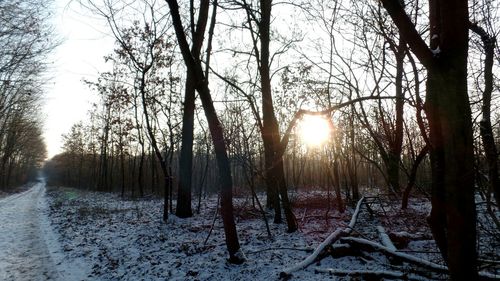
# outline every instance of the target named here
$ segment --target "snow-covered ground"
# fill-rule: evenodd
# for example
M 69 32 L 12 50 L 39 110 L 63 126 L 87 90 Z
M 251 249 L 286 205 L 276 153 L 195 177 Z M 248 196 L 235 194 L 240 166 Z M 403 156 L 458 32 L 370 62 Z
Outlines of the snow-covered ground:
M 0 200 L 0 280 L 78 280 L 82 266 L 74 267 L 72 263 L 67 263 L 59 249 L 56 237 L 51 229 L 47 215 L 47 205 L 44 197 L 45 191 L 45 182 L 42 180 L 27 191 L 6 197 Z
M 272 238 L 268 237 L 264 222 L 258 210 L 253 207 L 250 198 L 235 198 L 235 211 L 240 242 L 248 261 L 242 265 L 232 265 L 226 262 L 226 253 L 221 219 L 217 217 L 212 234 L 205 243 L 215 214 L 217 200 L 216 196 L 202 200 L 201 213 L 187 219 L 179 219 L 172 214 L 166 224 L 161 220 L 162 201 L 157 199 L 122 199 L 116 194 L 82 191 L 69 188 L 52 188 L 48 193 L 52 223 L 61 236 L 63 250 L 69 259 L 84 259 L 91 268 L 86 280 L 278 280 L 280 271 L 305 259 L 318 244 L 333 231 L 348 224 L 352 213 L 352 208 L 342 214 L 332 209 L 327 214 L 324 208 L 325 194 L 321 192 L 305 192 L 292 195 L 296 202 L 294 210 L 301 230 L 293 234 L 286 233 L 286 225 L 275 225 L 269 217 Z M 371 204 L 374 211 L 373 217 L 364 206 L 352 235 L 380 242 L 377 233 L 377 225 L 383 225 L 388 232 L 407 232 L 421 238 L 402 247 L 401 251 L 438 263 L 442 263 L 425 221 L 430 206 L 426 199 L 413 199 L 407 211 L 400 211 L 398 201 L 389 206 L 377 201 Z M 361 254 L 360 256 L 326 257 L 305 269 L 293 273 L 293 280 L 321 280 L 331 278 L 328 274 L 320 273 L 318 268 L 331 268 L 345 270 L 370 270 L 381 271 L 394 269 L 390 259 L 379 253 Z M 437 276 L 446 280 L 446 276 L 434 275 L 430 277 L 412 274 L 418 272 L 414 265 L 403 264 L 396 267 L 417 280 L 432 280 Z M 349 277 L 340 277 L 336 280 L 353 280 Z
M 27 192 L 0 199 L 0 280 L 278 280 L 281 271 L 305 259 L 330 233 L 348 224 L 353 211 L 350 207 L 342 214 L 334 210 L 327 211 L 324 206 L 326 196 L 324 192 L 299 192 L 291 195 L 300 231 L 290 234 L 286 232 L 286 226 L 273 224 L 269 214 L 269 223 L 272 237 L 268 236 L 261 214 L 252 204 L 251 198 L 243 197 L 235 198 L 235 212 L 240 243 L 248 259 L 243 265 L 228 264 L 221 219 L 217 216 L 211 236 L 208 237 L 214 218 L 217 200 L 216 195 L 203 200 L 200 213 L 191 218 L 180 219 L 171 214 L 167 224 L 161 220 L 162 201 L 154 198 L 134 199 L 123 199 L 116 194 L 84 191 L 70 188 L 48 188 L 44 197 L 45 185 L 43 181 Z M 430 207 L 426 199 L 412 199 L 409 209 L 404 211 L 399 209 L 399 203 L 375 199 L 371 204 L 372 215 L 365 206 L 361 209 L 358 221 L 350 235 L 382 243 L 377 230 L 382 226 L 389 234 L 394 233 L 418 237 L 406 244 L 396 245 L 399 252 L 413 255 L 440 264 L 442 260 L 430 235 L 425 219 Z M 446 279 L 445 275 L 427 274 L 424 269 L 405 263 L 397 263 L 381 253 L 362 251 L 355 255 L 328 255 L 304 269 L 292 273 L 292 280 L 354 280 L 349 277 L 336 277 L 320 272 L 326 269 L 349 271 L 401 272 L 415 280 L 427 280 Z M 488 250 L 490 259 L 498 260 L 498 244 L 482 247 Z M 493 273 L 499 274 L 500 268 L 488 268 Z
M 270 224 L 273 238 L 268 238 L 263 221 L 259 219 L 258 212 L 251 210 L 238 210 L 239 218 L 249 217 L 237 225 L 241 245 L 249 261 L 242 265 L 232 265 L 226 262 L 227 257 L 223 235 L 222 222 L 217 218 L 212 234 L 204 244 L 211 227 L 215 210 L 216 199 L 212 198 L 201 208 L 202 214 L 186 219 L 179 219 L 172 215 L 166 225 L 161 219 L 162 201 L 153 199 L 143 200 L 122 200 L 115 194 L 92 192 L 88 193 L 66 188 L 50 191 L 51 217 L 56 229 L 61 233 L 64 252 L 71 258 L 85 258 L 91 266 L 92 270 L 87 280 L 263 280 L 277 277 L 277 273 L 287 265 L 305 257 L 306 252 L 286 249 L 290 248 L 305 249 L 314 245 L 303 233 L 287 234 L 285 226 Z

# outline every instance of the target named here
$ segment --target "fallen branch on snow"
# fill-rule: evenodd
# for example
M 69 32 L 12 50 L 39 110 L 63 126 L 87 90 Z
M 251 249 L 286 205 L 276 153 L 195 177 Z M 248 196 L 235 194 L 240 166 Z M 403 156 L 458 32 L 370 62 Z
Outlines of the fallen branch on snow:
M 280 274 L 280 278 L 285 278 L 289 276 L 294 272 L 302 269 L 307 267 L 311 264 L 315 262 L 320 254 L 326 250 L 328 246 L 332 244 L 341 238 L 347 236 L 351 233 L 353 228 L 356 223 L 364 198 L 363 196 L 358 202 L 350 222 L 348 226 L 342 229 L 338 229 L 329 235 L 314 251 L 314 252 L 305 259 L 299 263 L 291 267 L 284 269 Z
M 283 247 L 279 248 L 267 248 L 251 252 L 247 253 L 250 254 L 254 254 L 263 252 L 267 251 L 284 250 L 302 251 L 309 252 L 313 252 L 314 250 L 314 248 L 298 248 L 286 247 Z
M 482 259 L 478 259 L 478 262 L 482 263 L 491 264 L 500 265 L 500 260 L 494 260 Z
M 383 226 L 380 225 L 376 227 L 379 234 L 380 239 L 383 245 L 388 248 L 394 251 L 396 251 L 397 250 L 395 246 L 391 240 L 389 236 L 386 232 Z
M 396 251 L 377 243 L 362 238 L 346 237 L 341 240 L 357 247 L 371 248 L 380 251 L 385 254 L 398 258 L 404 261 L 418 265 L 437 272 L 442 273 L 448 273 L 448 269 L 447 266 L 442 265 L 431 262 L 417 257 Z M 493 274 L 485 272 L 479 272 L 479 276 L 484 280 L 500 280 L 500 276 Z
M 315 268 L 315 273 L 327 273 L 331 275 L 341 276 L 358 277 L 362 277 L 368 279 L 378 279 L 385 278 L 383 279 L 412 280 L 424 280 L 421 278 L 413 277 L 408 274 L 401 272 L 396 271 L 374 270 L 345 270 L 330 268 Z
M 388 235 L 390 239 L 397 248 L 403 248 L 407 246 L 411 241 L 428 240 L 429 240 L 433 239 L 432 235 L 422 234 L 411 234 L 407 232 L 403 231 L 401 232 L 389 232 Z
M 426 260 L 421 259 L 417 257 L 396 251 L 377 243 L 362 238 L 346 237 L 342 239 L 342 241 L 361 248 L 371 248 L 383 252 L 383 253 L 403 260 L 411 263 L 419 265 L 428 269 L 442 273 L 448 273 L 448 269 L 446 266 L 437 264 Z

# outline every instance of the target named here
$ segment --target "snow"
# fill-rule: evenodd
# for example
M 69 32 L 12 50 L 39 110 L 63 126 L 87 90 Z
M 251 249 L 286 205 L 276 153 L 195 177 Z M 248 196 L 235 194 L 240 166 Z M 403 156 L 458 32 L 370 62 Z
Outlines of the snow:
M 360 275 L 370 275 L 378 278 L 373 279 L 379 279 L 384 280 L 383 277 L 393 280 L 395 279 L 400 280 L 427 280 L 416 276 L 411 275 L 404 273 L 385 270 L 374 271 L 366 270 L 346 270 L 330 268 L 318 268 L 318 267 L 314 269 L 316 272 L 327 273 L 337 275 L 353 277 Z
M 268 238 L 264 223 L 259 215 L 249 218 L 255 211 L 244 207 L 247 202 L 243 199 L 236 199 L 237 227 L 242 250 L 246 255 L 247 261 L 242 265 L 232 265 L 227 262 L 228 255 L 225 247 L 222 223 L 219 216 L 207 244 L 203 243 L 211 226 L 215 209 L 216 197 L 210 198 L 202 207 L 202 215 L 196 215 L 192 218 L 180 219 L 171 214 L 166 225 L 161 219 L 162 201 L 157 199 L 137 200 L 123 200 L 114 194 L 94 192 L 87 193 L 68 188 L 49 191 L 52 223 L 62 236 L 62 247 L 69 258 L 84 258 L 92 269 L 86 280 L 263 280 L 273 276 L 278 277 L 278 272 L 286 265 L 298 262 L 304 258 L 304 252 L 289 249 L 293 248 L 310 248 L 311 244 L 303 233 L 287 234 L 285 225 L 269 224 L 274 237 Z M 309 280 L 315 280 L 314 274 L 310 274 Z
M 388 251 L 397 256 L 427 261 L 426 265 L 442 269 L 442 260 L 433 240 L 426 235 L 430 233 L 425 218 L 431 208 L 426 198 L 411 198 L 408 210 L 401 210 L 397 201 L 383 200 L 370 206 L 373 214 L 368 212 L 363 203 L 342 213 L 325 208 L 325 193 L 321 191 L 306 192 L 300 191 L 291 195 L 300 228 L 299 232 L 288 234 L 284 224 L 269 224 L 273 236 L 269 238 L 259 210 L 252 205 L 251 197 L 242 195 L 234 199 L 236 223 L 241 246 L 241 254 L 245 254 L 247 261 L 241 265 L 228 264 L 223 228 L 220 216 L 216 219 L 211 236 L 207 239 L 217 207 L 217 195 L 202 200 L 201 214 L 195 214 L 193 218 L 181 219 L 171 214 L 166 224 L 162 220 L 162 200 L 149 197 L 140 199 L 120 198 L 117 194 L 85 191 L 71 188 L 45 188 L 45 184 L 41 182 L 28 191 L 0 199 L 0 280 L 224 280 L 278 280 L 280 272 L 305 260 L 324 240 L 338 232 L 350 230 L 350 237 L 332 247 L 332 251 L 340 251 L 348 240 L 374 244 L 376 248 Z M 329 255 L 307 267 L 294 272 L 291 278 L 295 280 L 317 280 L 332 278 L 327 274 L 335 274 L 335 280 L 348 280 L 355 275 L 372 274 L 376 276 L 400 275 L 418 280 L 432 280 L 437 277 L 446 279 L 446 274 L 435 274 L 421 277 L 415 270 L 415 265 L 405 262 L 396 266 L 391 264 L 391 259 L 379 251 L 352 256 Z M 394 243 L 397 249 L 384 247 L 381 243 L 385 238 L 380 237 L 381 226 L 389 236 L 394 233 L 416 239 L 403 244 Z M 487 245 L 480 245 L 489 259 L 498 260 L 497 256 L 484 251 L 496 251 Z M 490 273 L 499 274 L 499 269 L 491 269 Z M 267 217 L 272 221 L 271 211 Z M 481 241 L 490 241 L 482 236 Z
M 392 250 L 394 251 L 398 250 L 396 248 L 390 239 L 383 226 L 380 225 L 376 227 L 380 237 L 380 239 L 383 245 Z
M 287 276 L 294 272 L 295 272 L 308 266 L 313 263 L 324 250 L 328 246 L 336 242 L 339 238 L 350 234 L 355 225 L 361 209 L 362 204 L 364 200 L 363 196 L 358 202 L 355 210 L 348 226 L 348 227 L 342 229 L 338 229 L 331 233 L 314 251 L 314 252 L 305 259 L 299 263 L 283 270 L 282 276 Z
M 48 248 L 50 257 L 54 263 L 59 276 L 61 280 L 85 280 L 87 275 L 90 270 L 83 259 L 69 259 L 64 255 L 59 242 L 60 237 L 53 229 L 48 216 L 49 212 L 49 207 L 45 196 L 38 201 L 38 208 L 40 228 L 40 233 L 44 240 L 44 241 Z M 45 194 L 45 182 L 43 182 L 44 187 L 42 188 Z
M 389 254 L 395 256 L 408 260 L 428 268 L 433 269 L 436 271 L 447 272 L 448 270 L 447 266 L 438 264 L 410 255 L 404 253 L 398 252 L 389 247 L 361 238 L 347 237 L 342 240 L 350 242 L 348 241 L 354 242 L 360 244 L 368 245 L 373 248 L 380 250 Z M 500 275 L 490 274 L 492 273 L 480 271 L 479 274 L 480 276 L 492 279 L 500 279 Z
M 375 249 L 378 249 L 391 254 L 395 256 L 401 257 L 405 259 L 410 260 L 414 262 L 438 271 L 442 271 L 446 272 L 447 271 L 447 267 L 442 265 L 436 264 L 432 262 L 426 260 L 420 259 L 412 255 L 410 255 L 403 253 L 397 252 L 397 251 L 374 242 L 361 238 L 349 237 L 347 237 L 342 240 L 356 242 L 362 244 L 368 245 Z
M 356 208 L 350 221 L 349 226 L 350 229 L 353 229 L 355 225 L 361 209 L 362 204 L 364 200 L 364 197 L 362 197 L 357 203 Z
M 58 244 L 57 239 L 51 230 L 46 211 L 46 201 L 44 197 L 46 183 L 42 180 L 27 191 L 6 197 L 0 200 L 0 249 L 0 280 L 77 280 L 81 280 L 80 270 L 74 268 L 73 264 L 68 262 L 58 250 Z

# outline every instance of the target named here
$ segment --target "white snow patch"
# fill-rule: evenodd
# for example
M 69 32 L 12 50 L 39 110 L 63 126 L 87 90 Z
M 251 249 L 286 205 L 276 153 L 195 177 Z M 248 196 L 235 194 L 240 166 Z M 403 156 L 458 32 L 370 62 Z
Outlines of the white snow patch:
M 90 269 L 85 280 L 277 280 L 281 271 L 306 259 L 314 248 L 334 232 L 353 226 L 356 233 L 372 241 L 380 239 L 375 225 L 383 225 L 387 232 L 430 233 L 425 218 L 430 208 L 429 200 L 411 198 L 409 209 L 401 211 L 398 202 L 392 202 L 393 206 L 371 205 L 376 222 L 361 204 L 342 213 L 313 206 L 328 197 L 320 191 L 290 193 L 300 227 L 299 233 L 287 233 L 285 224 L 272 224 L 271 212 L 267 212 L 273 237 L 269 239 L 260 211 L 252 206 L 250 197 L 234 197 L 235 215 L 241 249 L 248 257 L 242 265 L 229 264 L 222 223 L 220 216 L 215 222 L 211 236 L 205 244 L 217 205 L 217 196 L 203 199 L 200 214 L 195 214 L 192 218 L 182 219 L 170 215 L 167 224 L 162 221 L 162 199 L 123 199 L 116 194 L 83 191 L 69 188 L 49 189 L 47 195 L 52 225 L 61 237 L 61 245 L 67 260 L 83 260 Z M 395 269 L 384 254 L 376 252 L 369 254 L 372 259 L 354 256 L 326 257 L 315 263 L 316 267 L 361 273 L 362 271 L 389 272 Z M 402 249 L 415 257 L 437 263 L 443 262 L 432 239 L 411 242 Z M 293 273 L 293 280 L 320 280 L 330 278 L 311 266 Z M 412 272 L 412 265 L 405 263 L 398 268 L 404 273 Z M 350 220 L 354 212 L 359 219 L 355 226 Z M 349 277 L 339 277 L 335 280 L 350 280 Z
M 4 198 L 0 202 L 0 280 L 39 280 L 52 277 L 56 275 L 52 270 L 52 264 L 47 252 L 46 246 L 40 238 L 38 232 L 36 203 L 40 195 L 42 186 L 36 185 L 30 189 L 30 190 Z
M 53 230 L 48 217 L 49 209 L 45 195 L 45 181 L 44 184 L 44 196 L 38 202 L 40 228 L 42 236 L 49 251 L 49 254 L 56 267 L 57 272 L 60 280 L 85 280 L 89 270 L 86 263 L 83 259 L 69 259 L 64 255 L 58 240 L 60 238 Z

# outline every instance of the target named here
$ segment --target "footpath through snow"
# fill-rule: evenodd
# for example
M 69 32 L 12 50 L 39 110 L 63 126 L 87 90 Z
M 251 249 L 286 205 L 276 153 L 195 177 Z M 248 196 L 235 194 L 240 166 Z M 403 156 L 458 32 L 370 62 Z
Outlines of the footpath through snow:
M 28 280 L 32 281 L 41 280 L 83 280 L 84 272 L 81 268 L 81 264 L 76 261 L 70 263 L 65 260 L 55 235 L 51 228 L 47 215 L 48 211 L 45 195 L 45 181 L 41 180 L 27 191 L 0 199 L 0 280 L 12 280 L 19 281 Z

